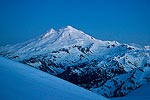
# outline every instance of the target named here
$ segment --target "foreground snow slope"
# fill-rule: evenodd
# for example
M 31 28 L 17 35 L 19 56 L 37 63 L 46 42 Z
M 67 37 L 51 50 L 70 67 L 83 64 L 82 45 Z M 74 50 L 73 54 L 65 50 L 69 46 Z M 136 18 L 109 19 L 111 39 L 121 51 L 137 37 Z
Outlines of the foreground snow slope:
M 95 94 L 91 92 L 76 86 L 70 83 L 60 79 L 48 74 L 43 72 L 19 63 L 8 60 L 4 58 L 0 57 L 0 100 L 108 100 L 103 97 Z
M 138 89 L 134 91 L 128 95 L 124 97 L 111 99 L 112 100 L 143 100 L 141 99 L 146 100 L 150 100 L 150 84 L 145 84 L 145 85 Z

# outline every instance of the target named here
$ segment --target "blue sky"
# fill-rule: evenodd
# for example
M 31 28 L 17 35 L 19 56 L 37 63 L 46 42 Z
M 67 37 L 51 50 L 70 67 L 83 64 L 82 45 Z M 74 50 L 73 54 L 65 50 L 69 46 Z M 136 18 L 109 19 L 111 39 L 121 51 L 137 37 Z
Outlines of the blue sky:
M 99 39 L 106 40 L 114 40 L 125 43 L 130 43 L 134 42 L 143 45 L 150 45 L 150 39 L 149 41 L 150 35 L 150 0 L 0 0 L 0 45 L 13 44 L 27 40 L 35 37 L 39 35 L 44 33 L 51 28 L 58 29 L 70 25 L 85 32 L 94 37 Z

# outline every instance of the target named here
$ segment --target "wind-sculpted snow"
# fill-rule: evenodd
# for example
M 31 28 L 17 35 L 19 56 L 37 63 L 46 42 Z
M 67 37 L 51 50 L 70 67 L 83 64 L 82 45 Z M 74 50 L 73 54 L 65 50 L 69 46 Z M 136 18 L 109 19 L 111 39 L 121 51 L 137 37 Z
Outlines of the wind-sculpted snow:
M 134 89 L 127 89 L 122 92 L 115 86 L 113 90 L 109 88 L 105 88 L 105 92 L 102 88 L 109 83 L 114 84 L 114 81 L 111 80 L 117 77 L 125 76 L 128 78 L 132 77 L 128 74 L 137 70 L 143 68 L 143 70 L 148 67 L 150 67 L 150 51 L 149 46 L 142 47 L 138 45 L 132 44 L 133 45 L 124 44 L 114 41 L 104 41 L 96 39 L 86 34 L 85 33 L 70 26 L 68 26 L 65 28 L 57 31 L 53 29 L 42 35 L 36 38 L 23 43 L 16 44 L 11 46 L 9 45 L 0 47 L 0 55 L 8 58 L 31 66 L 56 76 L 80 86 L 90 90 L 108 97 L 117 97 L 126 95 L 138 87 L 134 84 L 130 87 Z M 115 93 L 111 93 L 108 91 L 115 91 Z M 140 82 L 141 86 L 144 83 Z M 147 72 L 143 71 L 142 74 Z M 124 78 L 119 80 L 125 80 Z M 126 83 L 128 81 L 122 81 Z M 126 85 L 123 86 L 126 88 Z

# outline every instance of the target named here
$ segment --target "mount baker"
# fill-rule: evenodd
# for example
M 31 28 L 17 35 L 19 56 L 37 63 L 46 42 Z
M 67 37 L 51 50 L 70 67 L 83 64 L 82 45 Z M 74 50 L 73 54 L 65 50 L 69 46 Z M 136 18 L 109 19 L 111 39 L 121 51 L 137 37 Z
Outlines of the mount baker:
M 67 28 L 60 29 L 57 31 L 53 29 L 42 35 L 28 41 L 14 45 L 8 45 L 0 47 L 0 55 L 13 60 L 26 64 L 43 71 L 68 81 L 82 87 L 94 92 L 105 96 L 106 97 L 121 97 L 126 95 L 132 91 L 139 88 L 145 84 L 149 84 L 150 78 L 150 46 L 143 46 L 131 45 L 120 43 L 116 41 L 104 41 L 96 39 L 86 34 L 85 33 L 70 26 L 65 27 Z

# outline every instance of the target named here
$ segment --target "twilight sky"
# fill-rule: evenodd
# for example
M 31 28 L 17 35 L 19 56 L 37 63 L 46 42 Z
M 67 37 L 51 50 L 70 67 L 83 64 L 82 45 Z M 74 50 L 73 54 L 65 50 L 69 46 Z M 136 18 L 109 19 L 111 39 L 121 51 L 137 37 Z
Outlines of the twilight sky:
M 134 42 L 143 45 L 150 45 L 150 0 L 0 0 L 0 45 L 12 44 L 25 41 L 32 38 L 36 37 L 41 34 L 45 33 L 47 31 L 51 28 L 58 29 L 70 25 L 85 32 L 94 37 L 99 39 L 106 40 L 114 40 L 125 43 L 130 43 Z

